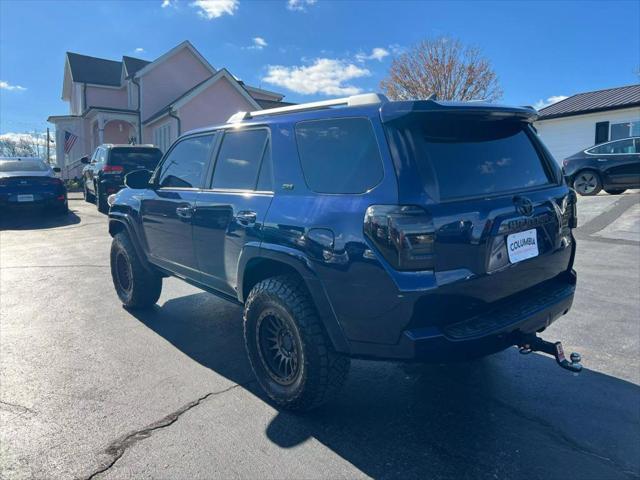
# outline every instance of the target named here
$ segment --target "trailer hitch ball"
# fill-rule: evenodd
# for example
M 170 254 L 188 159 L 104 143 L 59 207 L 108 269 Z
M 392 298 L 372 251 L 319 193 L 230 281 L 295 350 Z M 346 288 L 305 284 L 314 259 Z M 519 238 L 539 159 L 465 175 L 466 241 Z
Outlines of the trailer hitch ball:
M 580 372 L 583 368 L 581 364 L 581 354 L 574 352 L 570 354 L 569 360 L 566 359 L 563 348 L 562 343 L 558 342 L 553 343 L 544 340 L 533 334 L 523 335 L 518 342 L 519 352 L 522 354 L 528 354 L 534 351 L 538 351 L 553 356 L 560 367 L 576 373 Z

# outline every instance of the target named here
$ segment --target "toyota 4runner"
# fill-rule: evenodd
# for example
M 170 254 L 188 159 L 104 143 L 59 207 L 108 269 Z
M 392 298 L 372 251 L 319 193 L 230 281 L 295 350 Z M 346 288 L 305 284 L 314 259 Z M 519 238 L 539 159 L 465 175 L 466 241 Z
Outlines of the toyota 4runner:
M 553 355 L 560 366 L 579 372 L 579 354 L 565 359 L 560 343 L 545 342 L 536 335 L 571 308 L 576 282 L 573 266 L 575 253 L 576 197 L 563 180 L 562 172 L 532 128 L 535 109 L 430 100 L 392 102 L 374 93 L 342 99 L 236 114 L 226 124 L 186 133 L 173 144 L 153 173 L 144 169 L 127 174 L 126 187 L 110 199 L 111 270 L 116 292 L 126 308 L 150 307 L 159 299 L 163 277 L 174 276 L 244 307 L 244 334 L 247 353 L 260 386 L 278 406 L 307 410 L 329 399 L 345 381 L 351 357 L 444 362 L 484 356 L 517 344 L 522 352 L 540 351 Z

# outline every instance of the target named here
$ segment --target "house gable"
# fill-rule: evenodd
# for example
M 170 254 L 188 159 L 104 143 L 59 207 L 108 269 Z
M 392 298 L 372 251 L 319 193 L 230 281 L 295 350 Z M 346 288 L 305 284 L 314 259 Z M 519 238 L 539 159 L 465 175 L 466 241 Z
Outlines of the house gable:
M 248 111 L 256 108 L 257 103 L 238 86 L 236 81 L 229 75 L 220 75 L 214 82 L 208 82 L 191 95 L 187 96 L 174 106 L 182 122 L 182 133 L 208 125 L 220 124 L 225 123 L 230 116 L 240 111 Z
M 215 73 L 210 65 L 203 63 L 199 56 L 193 53 L 194 48 L 180 44 L 184 46 L 172 50 L 170 55 L 164 55 L 157 60 L 143 68 L 135 76 L 141 84 L 141 118 L 147 118 L 195 86 L 211 77 Z

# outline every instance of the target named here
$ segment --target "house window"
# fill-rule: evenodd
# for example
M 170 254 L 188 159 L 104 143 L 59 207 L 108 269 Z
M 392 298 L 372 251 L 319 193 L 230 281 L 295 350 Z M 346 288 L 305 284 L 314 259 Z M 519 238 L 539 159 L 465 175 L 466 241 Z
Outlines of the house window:
M 610 140 L 616 140 L 633 136 L 640 136 L 640 121 L 629 121 L 627 122 L 611 124 L 610 129 Z
M 155 129 L 154 134 L 154 143 L 163 153 L 167 151 L 171 144 L 171 128 L 170 124 L 166 124 L 159 127 Z

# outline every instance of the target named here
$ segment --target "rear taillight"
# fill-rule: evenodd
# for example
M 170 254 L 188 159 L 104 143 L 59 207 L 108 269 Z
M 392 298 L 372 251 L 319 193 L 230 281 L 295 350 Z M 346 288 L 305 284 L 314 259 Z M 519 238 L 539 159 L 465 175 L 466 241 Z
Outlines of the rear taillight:
M 564 197 L 560 206 L 561 228 L 561 236 L 570 244 L 570 230 L 577 227 L 577 196 L 574 190 L 570 189 L 569 194 L 565 197 Z
M 123 166 L 119 165 L 105 165 L 103 169 L 103 173 L 106 174 L 119 174 L 123 172 Z
M 564 159 L 562 163 L 564 169 L 565 168 L 566 168 L 569 162 L 569 160 L 568 159 Z
M 423 270 L 432 270 L 434 266 L 434 229 L 431 216 L 422 208 L 415 206 L 385 205 L 373 205 L 367 209 L 364 221 L 364 232 L 383 256 L 395 269 L 412 271 Z

